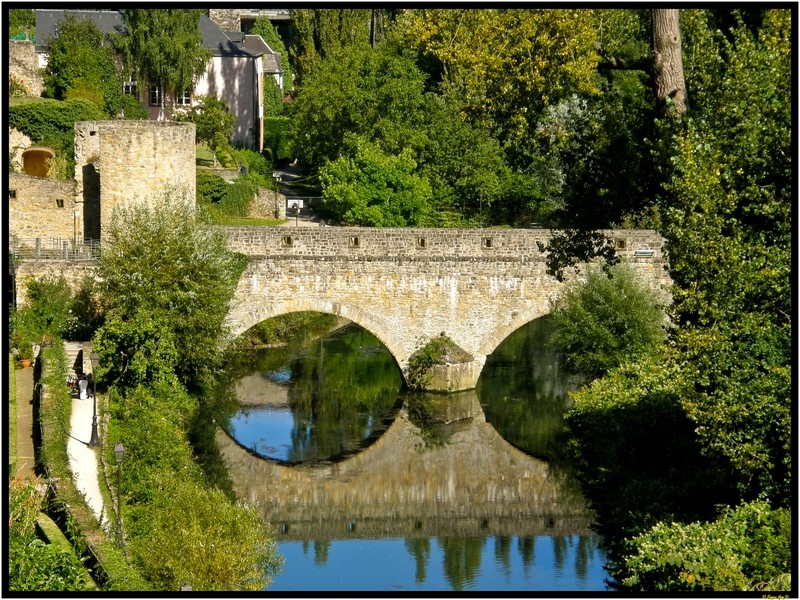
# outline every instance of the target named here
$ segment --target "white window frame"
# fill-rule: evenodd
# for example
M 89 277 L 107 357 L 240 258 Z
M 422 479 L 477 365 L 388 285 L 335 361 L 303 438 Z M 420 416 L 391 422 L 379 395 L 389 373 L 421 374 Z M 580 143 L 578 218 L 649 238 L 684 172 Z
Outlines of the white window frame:
M 132 96 L 138 99 L 138 84 L 136 80 L 131 78 L 123 84 L 123 94 Z
M 161 97 L 161 90 L 160 86 L 156 85 L 151 85 L 149 91 L 149 106 L 162 106 Z
M 176 95 L 176 106 L 180 106 L 185 107 L 191 106 L 192 99 L 191 98 L 191 90 L 187 89 L 181 94 Z

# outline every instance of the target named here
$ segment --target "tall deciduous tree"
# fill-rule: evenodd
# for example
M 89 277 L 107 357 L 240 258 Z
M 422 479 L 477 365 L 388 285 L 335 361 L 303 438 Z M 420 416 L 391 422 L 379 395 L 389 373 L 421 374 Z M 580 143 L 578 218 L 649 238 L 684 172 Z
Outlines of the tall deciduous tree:
M 597 42 L 595 46 L 598 51 L 607 61 L 600 65 L 600 69 L 633 69 L 642 70 L 650 74 L 656 97 L 661 104 L 663 113 L 669 116 L 678 117 L 685 115 L 688 108 L 688 99 L 683 68 L 682 44 L 678 9 L 652 9 L 652 44 L 650 56 L 627 59 L 607 54 L 602 43 Z
M 707 101 L 671 139 L 673 171 L 663 200 L 667 249 L 674 283 L 675 320 L 683 326 L 677 343 L 693 366 L 692 375 L 697 378 L 696 393 L 685 398 L 686 409 L 698 423 L 698 431 L 708 446 L 726 455 L 740 472 L 747 496 L 762 494 L 776 504 L 787 505 L 790 495 L 791 449 L 791 423 L 792 233 L 792 196 L 793 190 L 791 77 L 792 19 L 790 10 L 768 10 L 759 31 L 753 33 L 743 22 L 732 30 L 732 38 L 717 37 L 718 76 L 702 92 Z
M 298 157 L 303 167 L 315 173 L 326 161 L 336 159 L 342 148 L 346 132 L 362 136 L 375 143 L 387 154 L 396 155 L 404 148 L 418 146 L 425 138 L 425 124 L 427 117 L 427 101 L 424 91 L 424 76 L 409 58 L 398 55 L 383 45 L 373 50 L 366 46 L 331 53 L 306 80 L 294 100 L 292 124 Z
M 540 114 L 544 108 L 574 93 L 592 94 L 598 92 L 596 72 L 597 59 L 593 50 L 595 31 L 591 10 L 541 9 L 420 9 L 406 12 L 398 21 L 398 32 L 407 45 L 416 49 L 432 77 L 441 79 L 440 90 L 460 106 L 466 116 L 489 129 L 504 145 L 513 163 L 519 149 L 529 146 Z
M 227 149 L 230 145 L 229 141 L 234 132 L 235 116 L 229 113 L 225 102 L 213 96 L 204 96 L 199 99 L 199 103 L 191 107 L 188 111 L 175 114 L 173 118 L 177 121 L 182 121 L 194 123 L 196 128 L 196 142 L 201 143 L 206 143 L 213 154 L 214 167 L 216 166 L 217 154 Z
M 304 81 L 315 69 L 325 57 L 346 47 L 369 45 L 371 13 L 370 9 L 358 9 L 354 8 L 340 9 L 327 8 L 323 9 L 291 9 L 293 37 L 289 51 L 299 80 Z
M 199 22 L 204 11 L 200 9 L 125 9 L 121 10 L 126 32 L 114 36 L 116 45 L 123 57 L 126 66 L 134 77 L 160 87 L 161 117 L 165 116 L 165 100 L 188 89 L 192 89 L 196 80 L 205 70 L 207 62 L 211 55 L 202 45 L 202 38 L 199 28 Z
M 92 101 L 105 111 L 108 116 L 115 116 L 120 107 L 121 97 L 121 79 L 115 63 L 115 53 L 107 38 L 91 20 L 79 19 L 68 13 L 58 24 L 58 35 L 47 41 L 48 59 L 44 80 L 48 95 L 59 100 L 77 97 Z

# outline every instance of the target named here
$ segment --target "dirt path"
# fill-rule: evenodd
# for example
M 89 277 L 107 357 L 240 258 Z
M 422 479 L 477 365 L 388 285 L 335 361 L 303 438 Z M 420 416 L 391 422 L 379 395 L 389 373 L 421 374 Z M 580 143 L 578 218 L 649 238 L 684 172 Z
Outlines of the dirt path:
M 23 477 L 33 474 L 35 462 L 33 438 L 33 367 L 22 369 L 15 369 L 16 385 L 17 440 L 17 460 L 15 476 Z

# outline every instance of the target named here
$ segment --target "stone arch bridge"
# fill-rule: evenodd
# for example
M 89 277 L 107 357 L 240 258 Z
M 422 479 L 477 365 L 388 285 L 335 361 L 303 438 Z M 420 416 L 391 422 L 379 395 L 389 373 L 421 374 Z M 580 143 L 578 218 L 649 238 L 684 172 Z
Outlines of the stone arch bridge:
M 324 226 L 317 228 L 279 228 L 227 227 L 231 249 L 249 255 L 250 261 L 236 288 L 227 322 L 234 337 L 270 317 L 298 311 L 317 311 L 342 316 L 366 328 L 383 342 L 404 372 L 413 353 L 432 338 L 444 333 L 472 357 L 471 361 L 436 368 L 430 389 L 447 392 L 474 388 L 487 357 L 512 332 L 527 323 L 550 312 L 551 301 L 562 292 L 564 284 L 546 273 L 545 254 L 540 252 L 536 242 L 547 244 L 552 234 L 544 229 L 384 229 Z M 609 230 L 602 232 L 613 239 L 619 255 L 632 264 L 655 289 L 666 288 L 670 282 L 662 252 L 663 237 L 651 230 Z M 577 276 L 573 271 L 565 277 L 566 282 Z M 579 265 L 580 273 L 585 273 L 585 265 Z

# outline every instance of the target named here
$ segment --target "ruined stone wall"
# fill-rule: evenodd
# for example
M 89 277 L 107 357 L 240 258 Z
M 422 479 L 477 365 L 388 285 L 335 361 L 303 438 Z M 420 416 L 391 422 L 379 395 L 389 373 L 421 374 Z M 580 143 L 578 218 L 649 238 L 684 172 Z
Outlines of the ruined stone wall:
M 29 244 L 34 238 L 63 239 L 72 242 L 74 234 L 82 240 L 82 207 L 75 199 L 75 181 L 35 177 L 19 173 L 9 173 L 8 214 L 9 234 Z M 74 216 L 74 211 L 78 211 L 78 216 Z
M 161 201 L 166 190 L 178 190 L 178 197 L 193 204 L 195 200 L 196 180 L 195 125 L 190 123 L 139 121 L 98 121 L 75 123 L 76 193 L 90 206 L 96 201 L 94 197 L 99 189 L 99 237 L 103 239 L 114 209 L 118 206 L 139 201 Z
M 32 42 L 26 41 L 16 41 L 10 40 L 8 43 L 8 76 L 14 78 L 24 86 L 27 94 L 33 96 L 40 96 L 44 88 L 42 78 L 39 72 L 38 63 L 38 59 L 35 50 L 35 46 Z

